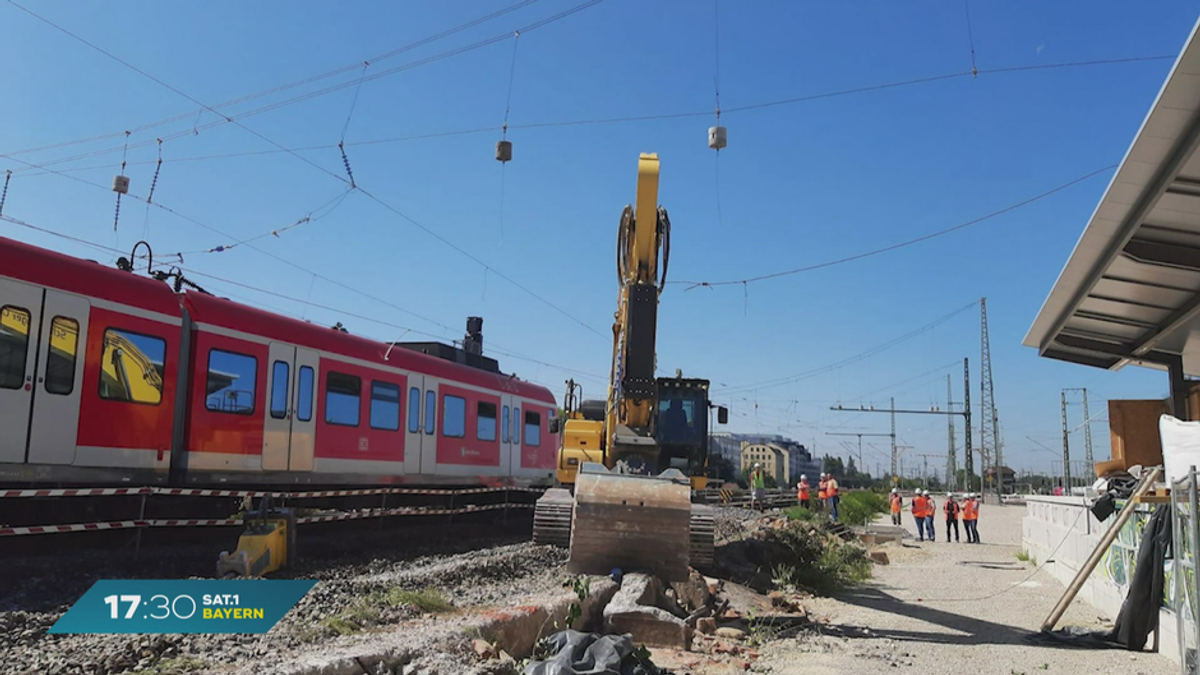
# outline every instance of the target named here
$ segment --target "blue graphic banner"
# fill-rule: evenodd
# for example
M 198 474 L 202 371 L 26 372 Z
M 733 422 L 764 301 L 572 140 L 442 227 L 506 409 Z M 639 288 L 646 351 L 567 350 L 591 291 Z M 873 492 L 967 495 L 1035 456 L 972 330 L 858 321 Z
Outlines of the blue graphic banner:
M 316 585 L 315 580 L 264 580 L 260 579 L 200 580 L 131 580 L 99 580 L 50 628 L 49 633 L 97 634 L 266 633 Z

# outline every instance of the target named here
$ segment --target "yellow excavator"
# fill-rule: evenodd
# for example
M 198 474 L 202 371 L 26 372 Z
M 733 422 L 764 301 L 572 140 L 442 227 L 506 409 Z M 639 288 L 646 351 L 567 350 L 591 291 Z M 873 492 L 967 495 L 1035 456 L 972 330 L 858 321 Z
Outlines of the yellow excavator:
M 666 581 L 686 580 L 689 568 L 711 565 L 713 554 L 713 512 L 710 506 L 691 503 L 692 490 L 706 487 L 708 462 L 709 381 L 681 376 L 656 378 L 656 335 L 658 300 L 664 288 L 670 248 L 670 221 L 666 210 L 658 205 L 659 161 L 656 153 L 639 156 L 636 203 L 624 209 L 617 238 L 618 305 L 613 326 L 613 355 L 607 400 L 584 401 L 575 382 L 569 380 L 563 419 L 552 421 L 552 431 L 561 432 L 556 479 L 560 486 L 549 490 L 535 504 L 534 542 L 566 546 L 571 550 L 567 568 L 572 573 L 607 574 L 614 569 L 649 572 Z M 719 423 L 727 423 L 727 409 L 717 406 Z

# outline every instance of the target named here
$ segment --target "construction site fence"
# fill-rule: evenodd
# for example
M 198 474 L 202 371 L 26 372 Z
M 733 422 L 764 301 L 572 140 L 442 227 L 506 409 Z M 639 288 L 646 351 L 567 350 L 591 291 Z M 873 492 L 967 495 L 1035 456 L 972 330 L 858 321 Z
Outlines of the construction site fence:
M 239 526 L 245 522 L 242 518 L 166 519 L 144 519 L 146 499 L 153 496 L 233 498 L 258 498 L 269 497 L 280 501 L 343 497 L 378 496 L 382 499 L 380 508 L 341 510 L 327 509 L 325 513 L 317 512 L 299 516 L 296 520 L 297 525 L 362 519 L 413 516 L 449 516 L 499 510 L 535 508 L 532 502 L 510 500 L 510 493 L 542 493 L 544 488 L 508 486 L 451 489 L 409 488 L 373 488 L 353 490 L 282 491 L 228 490 L 192 488 L 139 487 L 135 488 L 95 488 L 0 490 L 0 498 L 135 497 L 141 497 L 138 518 L 83 523 L 19 526 L 8 526 L 0 523 L 0 537 L 78 532 L 121 530 L 139 530 L 150 528 Z M 390 495 L 418 495 L 447 498 L 448 506 L 386 507 L 386 498 Z M 504 493 L 504 502 L 489 504 L 454 504 L 457 496 Z

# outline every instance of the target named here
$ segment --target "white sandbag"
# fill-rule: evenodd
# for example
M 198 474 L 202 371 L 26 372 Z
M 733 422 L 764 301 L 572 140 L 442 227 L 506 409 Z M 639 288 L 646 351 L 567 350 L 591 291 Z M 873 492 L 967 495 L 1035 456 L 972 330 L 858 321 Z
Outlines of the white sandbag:
M 1160 417 L 1160 435 L 1163 453 L 1166 479 L 1171 484 L 1186 477 L 1190 467 L 1195 465 L 1200 471 L 1200 422 L 1186 422 L 1165 414 Z

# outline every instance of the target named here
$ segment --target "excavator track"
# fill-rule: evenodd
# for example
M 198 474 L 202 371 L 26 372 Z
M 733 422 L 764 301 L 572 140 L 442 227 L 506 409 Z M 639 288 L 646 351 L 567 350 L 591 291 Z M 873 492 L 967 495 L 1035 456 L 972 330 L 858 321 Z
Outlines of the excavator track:
M 714 564 L 715 516 L 715 508 L 702 504 L 692 504 L 690 527 L 690 566 L 698 569 L 710 567 Z
M 574 500 L 572 494 L 566 489 L 557 488 L 548 490 L 535 503 L 533 540 L 535 544 L 560 546 L 565 548 L 570 546 Z

